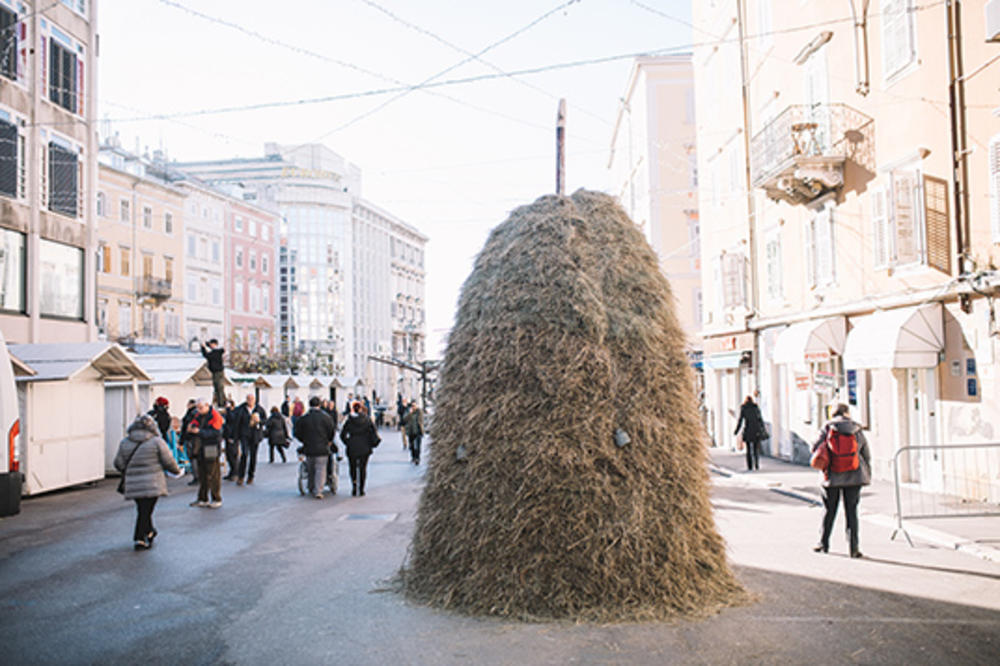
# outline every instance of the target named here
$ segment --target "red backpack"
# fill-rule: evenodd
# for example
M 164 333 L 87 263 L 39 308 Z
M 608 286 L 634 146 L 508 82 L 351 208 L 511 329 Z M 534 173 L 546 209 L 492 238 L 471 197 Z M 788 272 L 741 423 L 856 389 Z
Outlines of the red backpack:
M 842 433 L 834 427 L 829 427 L 826 443 L 829 449 L 830 464 L 829 471 L 835 473 L 849 472 L 859 469 L 858 441 L 855 435 Z

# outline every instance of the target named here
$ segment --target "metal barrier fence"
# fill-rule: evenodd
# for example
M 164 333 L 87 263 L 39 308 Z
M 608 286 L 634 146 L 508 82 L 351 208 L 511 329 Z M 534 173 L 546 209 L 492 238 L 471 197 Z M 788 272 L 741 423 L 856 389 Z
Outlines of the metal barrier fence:
M 912 547 L 913 543 L 903 524 L 904 520 L 956 518 L 1000 517 L 1000 443 L 978 444 L 946 444 L 930 446 L 909 446 L 900 448 L 893 457 L 893 471 L 896 517 L 896 527 L 891 538 L 902 532 Z

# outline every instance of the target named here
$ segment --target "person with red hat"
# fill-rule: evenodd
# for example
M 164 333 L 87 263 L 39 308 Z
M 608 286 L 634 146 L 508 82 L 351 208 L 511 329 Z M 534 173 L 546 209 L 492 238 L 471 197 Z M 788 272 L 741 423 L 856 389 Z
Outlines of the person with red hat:
M 165 397 L 161 396 L 156 398 L 152 408 L 147 414 L 154 419 L 162 437 L 165 441 L 167 438 L 167 434 L 170 429 L 171 416 L 169 412 L 169 400 Z

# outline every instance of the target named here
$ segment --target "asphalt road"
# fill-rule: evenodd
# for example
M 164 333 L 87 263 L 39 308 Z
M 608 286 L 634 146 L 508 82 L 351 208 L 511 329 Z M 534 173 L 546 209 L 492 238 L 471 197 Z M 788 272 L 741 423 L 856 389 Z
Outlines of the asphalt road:
M 193 492 L 181 481 L 171 481 L 172 495 L 160 501 L 154 517 L 160 536 L 151 552 L 133 552 L 130 538 L 135 509 L 114 492 L 115 481 L 24 501 L 21 515 L 0 521 L 0 661 L 6 664 L 220 664 L 565 664 L 717 664 L 778 663 L 995 664 L 1000 653 L 1000 566 L 959 553 L 891 541 L 877 527 L 863 526 L 862 546 L 869 558 L 859 561 L 846 558 L 840 526 L 830 556 L 812 554 L 819 509 L 761 488 L 745 487 L 739 477 L 715 480 L 714 499 L 718 521 L 742 581 L 756 594 L 756 602 L 701 621 L 617 625 L 533 624 L 462 617 L 410 604 L 387 588 L 406 555 L 423 471 L 408 464 L 396 436 L 387 433 L 370 466 L 370 485 L 367 497 L 301 498 L 295 486 L 295 463 L 260 466 L 257 483 L 247 488 L 224 484 L 221 510 L 188 508 Z

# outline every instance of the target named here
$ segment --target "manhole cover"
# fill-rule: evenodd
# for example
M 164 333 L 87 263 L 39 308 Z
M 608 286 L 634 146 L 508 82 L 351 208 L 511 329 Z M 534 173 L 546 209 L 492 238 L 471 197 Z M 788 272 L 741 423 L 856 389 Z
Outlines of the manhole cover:
M 395 513 L 384 513 L 380 514 L 347 514 L 341 517 L 340 520 L 355 521 L 393 521 L 399 515 Z

